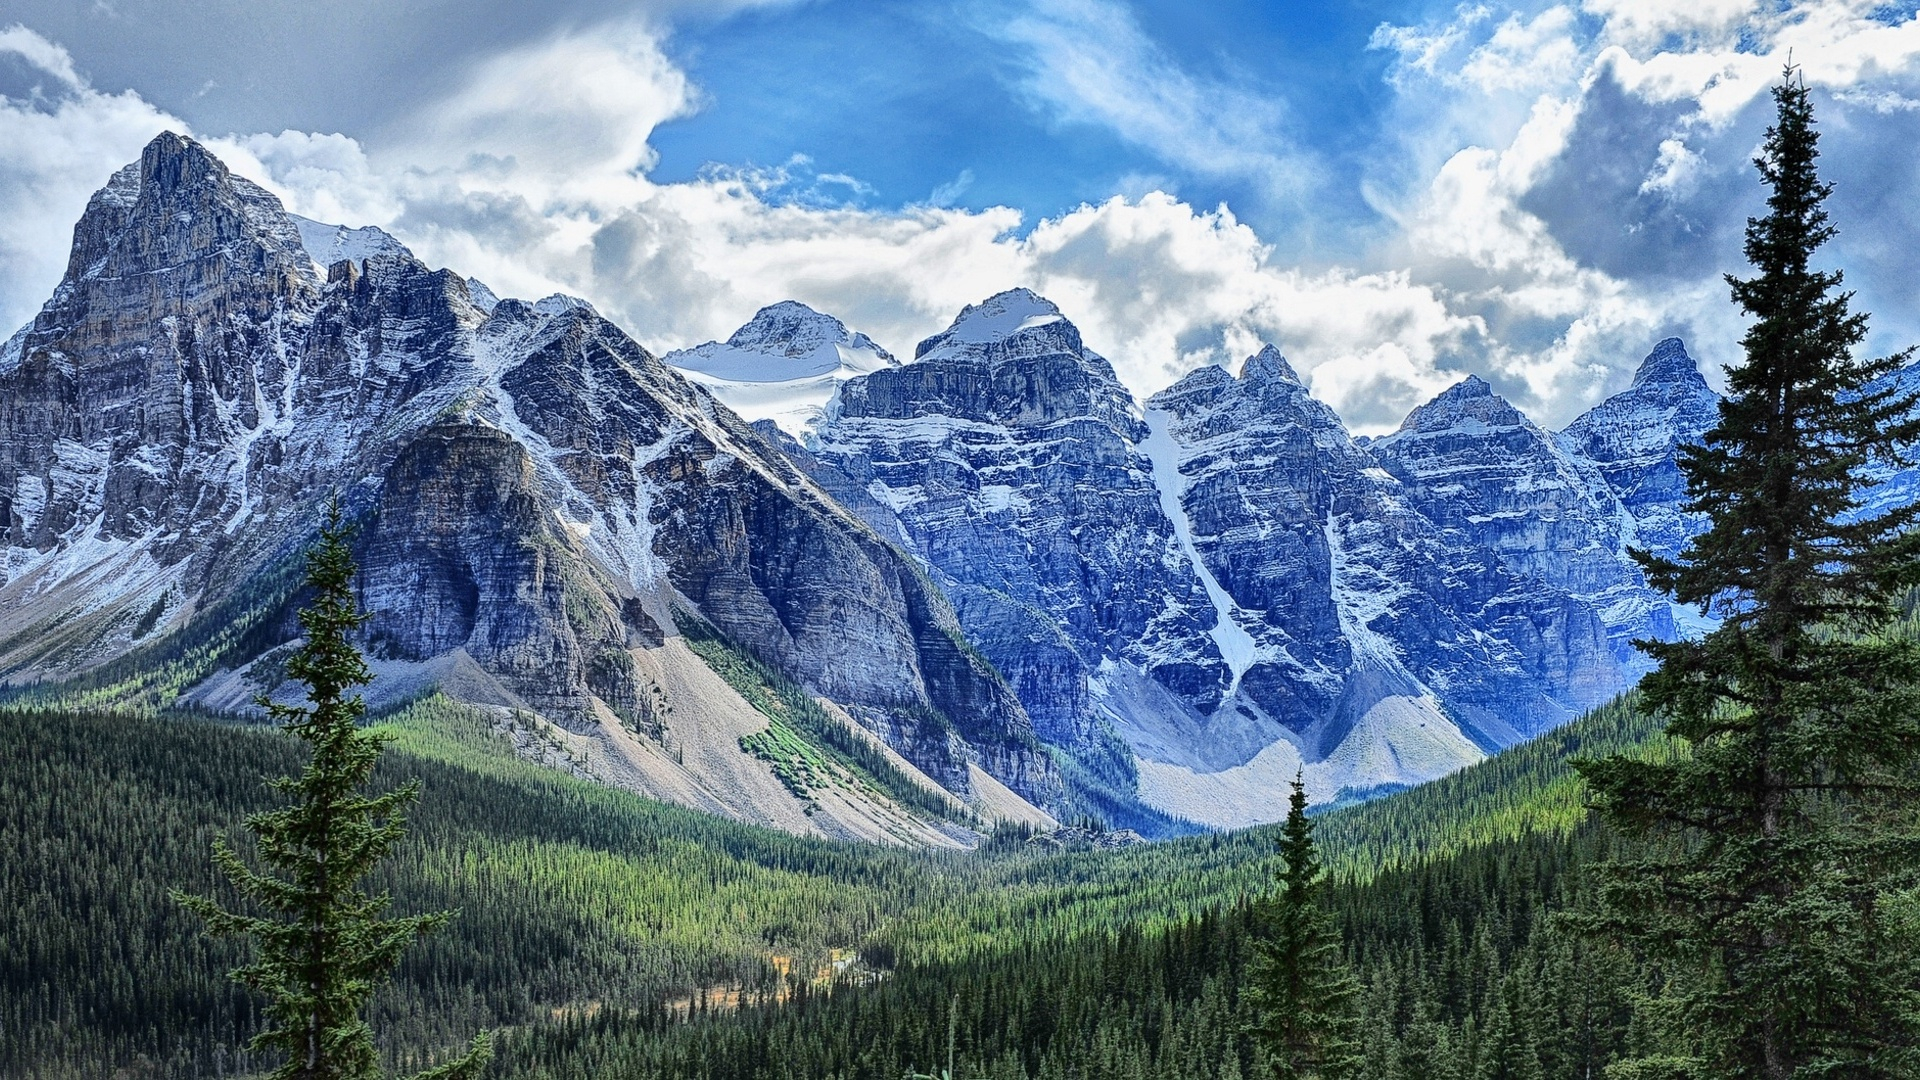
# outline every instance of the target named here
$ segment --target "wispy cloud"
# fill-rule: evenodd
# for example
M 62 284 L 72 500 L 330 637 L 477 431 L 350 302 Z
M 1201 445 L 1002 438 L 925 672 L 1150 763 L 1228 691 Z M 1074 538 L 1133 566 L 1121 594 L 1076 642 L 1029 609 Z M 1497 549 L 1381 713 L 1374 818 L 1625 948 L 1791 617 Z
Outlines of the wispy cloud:
M 1033 105 L 1060 123 L 1096 125 L 1174 166 L 1198 176 L 1234 178 L 1270 199 L 1296 201 L 1312 190 L 1318 173 L 1311 153 L 1287 133 L 1287 105 L 1269 90 L 1190 73 L 1145 33 L 1126 6 L 1113 0 L 1043 0 L 1013 8 L 992 4 L 977 9 L 977 22 L 990 36 L 1016 47 L 1021 72 L 1018 88 Z

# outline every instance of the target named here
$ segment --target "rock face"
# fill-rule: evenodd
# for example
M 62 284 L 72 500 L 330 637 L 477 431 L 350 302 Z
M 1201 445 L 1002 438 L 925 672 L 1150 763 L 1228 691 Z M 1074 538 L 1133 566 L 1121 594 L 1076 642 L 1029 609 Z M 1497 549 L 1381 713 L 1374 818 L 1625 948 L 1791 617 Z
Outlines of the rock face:
M 1633 520 L 1592 462 L 1573 456 L 1476 377 L 1469 377 L 1412 413 L 1397 431 L 1372 443 L 1368 448 L 1378 462 L 1405 485 L 1411 503 L 1460 546 L 1490 550 L 1516 575 L 1535 584 L 1534 614 L 1559 624 L 1554 638 L 1567 644 L 1565 651 L 1534 658 L 1534 667 L 1544 664 L 1554 683 L 1577 688 L 1573 698 L 1590 705 L 1625 688 L 1645 662 L 1629 642 L 1640 637 L 1672 638 L 1675 630 L 1666 603 L 1650 591 L 1624 551 L 1634 538 Z M 1604 632 L 1612 663 L 1586 653 L 1595 619 Z M 1537 722 L 1518 729 L 1525 735 L 1542 729 Z
M 1704 527 L 1704 516 L 1686 512 L 1686 483 L 1677 463 L 1677 447 L 1697 443 L 1718 420 L 1718 395 L 1709 387 L 1679 338 L 1669 338 L 1659 343 L 1640 365 L 1629 390 L 1610 398 L 1578 418 L 1561 433 L 1561 444 L 1567 451 L 1595 464 L 1634 522 L 1638 546 L 1668 558 L 1677 555 L 1689 539 Z
M 794 301 L 786 301 L 763 308 L 725 342 L 711 342 L 661 357 L 749 421 L 770 420 L 795 438 L 807 438 L 819 422 L 839 385 L 851 377 L 898 365 L 898 361 L 864 334 L 851 331 L 837 319 Z
M 1139 407 L 1050 302 L 1019 289 L 967 308 L 947 331 L 920 344 L 913 363 L 847 381 L 810 449 L 789 451 L 841 500 L 924 559 L 953 598 L 964 627 L 1015 686 L 1043 738 L 1085 759 L 1090 774 L 1117 737 L 1132 760 L 1131 776 L 1106 778 L 1151 809 L 1218 825 L 1275 818 L 1285 782 L 1304 767 L 1316 799 L 1423 781 L 1568 719 L 1631 684 L 1643 664 L 1629 639 L 1675 633 L 1666 605 L 1647 590 L 1624 551 L 1638 536 L 1631 510 L 1601 469 L 1470 379 L 1414 414 L 1397 434 L 1362 447 L 1271 347 L 1248 360 L 1239 376 L 1202 368 Z M 1652 488 L 1633 507 L 1657 516 L 1662 505 Z
M 317 273 L 297 224 L 271 195 L 231 173 L 196 143 L 164 134 L 96 196 L 78 227 L 69 272 L 50 303 L 0 358 L 0 674 L 37 679 L 79 670 L 192 620 L 300 549 L 331 494 L 357 519 L 370 649 L 383 663 L 422 664 L 450 655 L 478 665 L 507 695 L 579 733 L 619 718 L 643 733 L 661 727 L 634 655 L 676 634 L 676 615 L 704 619 L 748 653 L 892 739 L 911 764 L 965 799 L 974 765 L 1036 802 L 1054 799 L 1059 783 L 1015 694 L 964 641 L 949 605 L 915 565 L 803 474 L 765 438 L 577 300 L 505 301 L 447 271 L 430 271 L 388 236 L 323 227 L 316 234 L 360 253 Z
M 1205 367 L 1139 404 L 1053 303 L 1016 289 L 969 307 L 904 364 L 834 319 L 790 301 L 764 309 L 732 338 L 658 360 L 578 299 L 501 300 L 480 283 L 426 267 L 384 232 L 298 220 L 189 140 L 163 135 L 96 195 L 78 226 L 67 276 L 36 320 L 0 347 L 0 679 L 25 680 L 84 672 L 153 642 L 189 650 L 216 639 L 267 657 L 293 634 L 289 567 L 331 497 L 355 517 L 375 666 L 546 717 L 547 729 L 504 721 L 524 744 L 601 748 L 624 763 L 606 775 L 687 804 L 833 835 L 944 838 L 937 824 L 847 789 L 803 804 L 743 744 L 771 722 L 719 677 L 725 665 L 678 636 L 690 619 L 819 699 L 917 781 L 1030 820 L 1045 817 L 1021 800 L 1151 831 L 1276 820 L 1297 770 L 1319 802 L 1425 781 L 1565 720 L 1632 684 L 1646 665 L 1630 641 L 1698 625 L 1647 589 L 1628 551 L 1679 552 L 1694 529 L 1675 455 L 1715 421 L 1715 398 L 1678 341 L 1661 342 L 1629 388 L 1553 435 L 1471 377 L 1416 411 L 1389 437 L 1356 441 L 1270 346 L 1231 373 Z M 244 703 L 253 666 L 209 678 L 195 701 Z M 1911 474 L 1888 474 L 1875 499 L 1905 498 Z
M 914 363 L 848 381 L 812 452 L 841 475 L 837 486 L 862 490 L 898 522 L 899 538 L 933 567 L 971 637 L 1012 683 L 1045 740 L 1086 749 L 1099 739 L 1091 683 L 1103 662 L 1118 658 L 1202 700 L 1219 700 L 1229 680 L 1227 666 L 1208 632 L 1214 614 L 1159 501 L 1150 463 L 1137 449 L 1147 432 L 1106 361 L 1082 346 L 1078 332 L 1051 304 L 1021 289 L 967 308 L 947 331 L 920 344 Z

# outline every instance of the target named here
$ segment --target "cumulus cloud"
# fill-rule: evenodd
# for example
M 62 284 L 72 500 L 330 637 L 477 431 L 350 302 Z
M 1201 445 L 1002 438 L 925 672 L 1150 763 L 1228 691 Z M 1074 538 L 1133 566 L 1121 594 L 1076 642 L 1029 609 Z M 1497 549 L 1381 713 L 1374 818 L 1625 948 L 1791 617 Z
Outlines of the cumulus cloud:
M 1829 175 L 1841 181 L 1834 211 L 1843 231 L 1832 258 L 1862 270 L 1853 276 L 1891 346 L 1917 328 L 1909 291 L 1891 286 L 1912 265 L 1884 240 L 1914 230 L 1913 215 L 1886 201 L 1885 191 L 1913 192 L 1917 168 L 1888 100 L 1906 98 L 1920 51 L 1920 20 L 1872 4 L 1840 0 L 1762 6 L 1737 0 L 1587 0 L 1582 5 L 1546 4 L 1496 17 L 1483 6 L 1464 6 L 1437 24 L 1377 30 L 1373 44 L 1396 55 L 1391 77 L 1428 128 L 1447 135 L 1418 146 L 1432 156 L 1423 166 L 1375 188 L 1376 202 L 1402 226 L 1386 256 L 1433 285 L 1456 313 L 1474 315 L 1488 327 L 1489 349 L 1479 367 L 1506 393 L 1554 423 L 1625 382 L 1644 346 L 1667 332 L 1687 335 L 1710 363 L 1730 361 L 1740 329 L 1718 276 L 1741 268 L 1740 233 L 1762 196 L 1748 162 L 1772 113 L 1767 94 L 1791 56 L 1821 99 Z
M 1369 177 L 1370 198 L 1391 227 L 1339 267 L 1299 269 L 1224 205 L 1210 210 L 1183 203 L 1162 179 L 1131 178 L 1120 195 L 1036 221 L 1006 206 L 973 211 L 945 206 L 967 175 L 920 203 L 889 211 L 844 204 L 858 178 L 816 175 L 802 158 L 774 168 L 712 168 L 693 180 L 661 184 L 650 177 L 654 128 L 700 107 L 700 93 L 661 51 L 656 29 L 623 21 L 558 35 L 493 55 L 420 112 L 412 130 L 364 142 L 340 133 L 237 134 L 208 140 L 236 170 L 267 183 L 296 211 L 325 221 L 386 226 L 429 262 L 483 278 L 503 294 L 535 297 L 557 290 L 585 296 L 657 351 L 725 336 L 764 304 L 791 297 L 836 314 L 903 356 L 968 302 L 1019 284 L 1052 296 L 1137 393 L 1149 395 L 1200 363 L 1233 365 L 1269 340 L 1281 346 L 1316 391 L 1360 431 L 1380 431 L 1467 371 L 1480 373 L 1542 421 L 1557 425 L 1623 383 L 1657 338 L 1681 332 L 1708 363 L 1729 359 L 1740 329 L 1718 274 L 1738 265 L 1739 229 L 1758 192 L 1747 162 L 1767 118 L 1766 90 L 1791 50 L 1822 98 L 1845 262 L 1884 329 L 1920 331 L 1909 285 L 1920 171 L 1908 148 L 1919 138 L 1920 22 L 1846 0 L 1758 8 L 1726 0 L 1682 4 L 1589 0 L 1516 9 L 1467 6 L 1434 25 L 1380 28 L 1373 45 L 1392 53 L 1401 138 L 1382 145 Z M 1189 171 L 1212 168 L 1276 175 L 1281 186 L 1312 182 L 1274 106 L 1179 70 L 1118 7 L 1095 0 L 1048 0 L 994 24 L 1031 65 L 1030 94 L 1066 122 L 1100 123 Z M 0 310 L 18 324 L 58 278 L 69 228 L 91 190 L 160 128 L 186 129 L 133 94 L 97 93 L 55 43 L 18 28 L 0 34 L 0 54 L 39 72 L 40 90 L 0 101 Z

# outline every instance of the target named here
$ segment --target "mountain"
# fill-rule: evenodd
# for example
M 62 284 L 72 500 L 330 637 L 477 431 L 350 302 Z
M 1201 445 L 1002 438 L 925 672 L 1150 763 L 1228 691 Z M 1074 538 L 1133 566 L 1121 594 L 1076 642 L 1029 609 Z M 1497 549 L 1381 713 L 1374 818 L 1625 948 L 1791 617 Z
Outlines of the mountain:
M 1285 782 L 1303 770 L 1317 802 L 1421 783 L 1566 721 L 1630 686 L 1646 665 L 1630 640 L 1676 633 L 1667 604 L 1647 587 L 1626 552 L 1639 538 L 1636 512 L 1655 522 L 1676 515 L 1673 491 L 1649 482 L 1621 494 L 1612 487 L 1672 467 L 1673 445 L 1693 435 L 1694 408 L 1662 408 L 1671 362 L 1589 417 L 1636 414 L 1641 455 L 1597 461 L 1535 425 L 1475 378 L 1446 391 L 1385 438 L 1356 442 L 1271 345 L 1246 361 L 1239 375 L 1204 367 L 1139 405 L 1051 302 L 1016 289 L 967 308 L 946 331 L 920 344 L 911 363 L 846 381 L 808 450 L 787 449 L 827 490 L 925 561 L 954 602 L 961 624 L 1019 693 L 1042 738 L 1066 751 L 1069 783 L 1110 813 L 1130 796 L 1150 811 L 1219 826 L 1272 820 Z
M 1709 387 L 1679 338 L 1662 340 L 1639 366 L 1630 388 L 1583 414 L 1561 432 L 1561 444 L 1570 452 L 1594 463 L 1634 521 L 1639 545 L 1668 558 L 1679 553 L 1686 541 L 1704 526 L 1704 515 L 1684 512 L 1685 482 L 1677 464 L 1676 451 L 1681 444 L 1696 443 L 1717 422 L 1719 396 Z
M 1161 505 L 1150 463 L 1136 451 L 1148 432 L 1108 362 L 1083 346 L 1077 330 L 1052 304 L 1026 290 L 1012 290 L 966 308 L 945 332 L 920 343 L 912 363 L 848 380 L 817 435 L 812 454 L 841 475 L 827 486 L 864 492 L 953 599 L 961 624 L 1020 696 L 1043 739 L 1071 750 L 1094 771 L 1081 788 L 1109 811 L 1111 799 L 1093 793 L 1111 787 L 1130 795 L 1134 782 L 1130 751 L 1115 745 L 1094 704 L 1104 664 L 1125 661 L 1115 679 L 1149 671 L 1141 685 L 1218 698 L 1230 676 L 1218 644 L 1209 634 L 1214 612 Z M 1178 698 L 1160 691 L 1165 708 L 1179 709 Z
M 1535 657 L 1534 667 L 1568 690 L 1574 710 L 1560 715 L 1537 713 L 1517 728 L 1523 736 L 1539 732 L 1625 689 L 1646 663 L 1630 641 L 1647 637 L 1671 638 L 1675 631 L 1665 602 L 1651 591 L 1624 552 L 1633 538 L 1630 516 L 1592 463 L 1569 453 L 1477 377 L 1470 376 L 1409 415 L 1398 430 L 1371 443 L 1368 450 L 1405 487 L 1412 505 L 1458 544 L 1488 551 L 1533 587 L 1519 602 L 1528 621 L 1551 626 L 1556 646 Z
M 355 253 L 320 272 L 304 243 L 317 234 L 189 139 L 163 134 L 94 197 L 77 227 L 67 274 L 41 313 L 0 353 L 1 674 L 15 683 L 85 674 L 139 646 L 224 640 L 220 667 L 186 696 L 210 708 L 246 708 L 254 692 L 275 688 L 282 643 L 294 636 L 290 565 L 331 497 L 355 519 L 377 700 L 398 700 L 433 684 L 496 709 L 504 729 L 607 781 L 719 813 L 829 835 L 947 844 L 965 835 L 895 799 L 957 798 L 985 814 L 1045 818 L 1028 803 L 1053 800 L 1059 782 L 1017 698 L 962 637 L 949 605 L 915 564 L 804 476 L 760 434 L 576 299 L 500 300 L 447 270 L 430 270 L 389 237 L 318 230 Z M 799 704 L 754 681 L 820 702 L 828 747 L 794 748 Z M 252 628 L 225 625 L 238 604 Z
M 1630 641 L 1692 625 L 1644 585 L 1630 549 L 1676 550 L 1692 528 L 1674 457 L 1710 423 L 1715 399 L 1677 340 L 1660 343 L 1629 387 L 1555 435 L 1470 377 L 1376 440 L 1355 439 L 1270 345 L 1232 372 L 1206 367 L 1139 403 L 1054 303 L 1021 288 L 970 305 L 903 364 L 835 318 L 790 301 L 766 307 L 727 340 L 656 358 L 578 298 L 500 299 L 481 283 L 426 266 L 385 232 L 301 220 L 187 139 L 163 135 L 96 195 L 78 225 L 67 275 L 38 317 L 0 352 L 0 677 L 240 711 L 275 686 L 295 624 L 297 554 L 332 497 L 356 520 L 378 703 L 439 689 L 487 708 L 528 757 L 687 805 L 804 832 L 939 844 L 970 842 L 962 826 L 1080 812 L 1156 834 L 1273 820 L 1296 771 L 1323 804 L 1428 781 L 1570 719 L 1632 684 L 1646 665 Z
M 1686 481 L 1677 464 L 1678 447 L 1697 443 L 1717 421 L 1719 397 L 1708 385 L 1679 338 L 1661 340 L 1640 365 L 1630 387 L 1583 414 L 1560 433 L 1559 444 L 1569 453 L 1594 464 L 1632 522 L 1629 537 L 1633 545 L 1667 558 L 1678 556 L 1690 538 L 1705 527 L 1705 515 L 1687 511 Z M 1683 607 L 1672 607 L 1670 617 L 1679 625 L 1700 626 L 1701 615 Z
M 850 331 L 839 320 L 794 301 L 786 301 L 763 308 L 725 342 L 713 342 L 665 354 L 662 359 L 750 421 L 770 420 L 793 437 L 805 438 L 817 424 L 839 385 L 850 378 L 899 364 L 896 359 L 864 334 Z

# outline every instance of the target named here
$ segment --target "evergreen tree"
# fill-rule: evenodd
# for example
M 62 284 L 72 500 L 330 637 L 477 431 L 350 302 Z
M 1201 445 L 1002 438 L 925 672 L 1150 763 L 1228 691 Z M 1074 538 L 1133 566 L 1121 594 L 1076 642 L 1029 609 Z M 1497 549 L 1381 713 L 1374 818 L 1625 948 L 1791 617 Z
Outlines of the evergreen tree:
M 1718 615 L 1720 626 L 1699 640 L 1642 644 L 1660 663 L 1643 684 L 1646 703 L 1666 718 L 1680 749 L 1663 761 L 1610 758 L 1581 767 L 1607 820 L 1641 843 L 1637 855 L 1613 865 L 1603 890 L 1608 910 L 1595 924 L 1636 942 L 1667 967 L 1661 1007 L 1682 1020 L 1690 1069 L 1727 1077 L 1911 1075 L 1915 1061 L 1915 985 L 1887 908 L 1920 867 L 1914 827 L 1916 765 L 1920 763 L 1920 650 L 1910 635 L 1891 633 L 1900 600 L 1920 578 L 1915 505 L 1870 513 L 1863 500 L 1868 466 L 1909 466 L 1905 448 L 1920 437 L 1914 397 L 1889 378 L 1908 354 L 1870 361 L 1851 358 L 1867 334 L 1866 315 L 1853 313 L 1839 273 L 1813 268 L 1813 254 L 1835 233 L 1823 205 L 1832 188 L 1816 175 L 1817 137 L 1805 83 L 1791 70 L 1773 92 L 1778 115 L 1755 162 L 1770 191 L 1765 216 L 1748 221 L 1745 250 L 1755 276 L 1728 279 L 1735 300 L 1752 319 L 1715 428 L 1680 457 L 1694 509 L 1712 521 L 1676 562 L 1639 555 L 1650 581 L 1682 602 Z M 1644 1071 L 1672 1073 L 1681 1059 L 1650 1054 Z
M 272 1080 L 370 1080 L 381 1075 L 372 1031 L 363 1014 L 373 992 L 418 934 L 447 922 L 453 912 L 389 918 L 390 896 L 365 894 L 358 884 L 404 834 L 403 812 L 420 794 L 417 780 L 377 796 L 362 794 L 385 740 L 360 728 L 365 702 L 353 689 L 372 680 L 351 634 L 365 621 L 351 590 L 356 569 L 348 543 L 351 532 L 336 503 L 305 563 L 313 600 L 299 613 L 306 640 L 287 664 L 287 675 L 308 687 L 307 706 L 280 704 L 261 696 L 260 703 L 311 751 L 302 775 L 269 781 L 291 804 L 247 818 L 268 872 L 255 872 L 222 840 L 214 859 L 244 898 L 266 915 L 251 915 L 223 908 L 212 899 L 175 893 L 177 899 L 205 918 L 214 933 L 249 936 L 256 941 L 256 959 L 231 973 L 235 980 L 267 996 L 269 1026 L 254 1038 L 249 1049 L 279 1051 L 286 1056 Z M 476 1075 L 489 1057 L 484 1034 L 461 1058 L 420 1075 L 422 1080 L 459 1080 Z
M 1277 1080 L 1339 1080 L 1356 1074 L 1365 1062 L 1357 1048 L 1359 986 L 1342 959 L 1332 917 L 1321 905 L 1318 896 L 1323 870 L 1318 858 L 1302 780 L 1297 776 L 1292 785 L 1289 811 L 1278 846 L 1284 865 L 1278 894 L 1261 903 L 1262 932 L 1257 942 L 1249 992 L 1254 1013 L 1251 1032 L 1264 1052 L 1270 1074 Z

